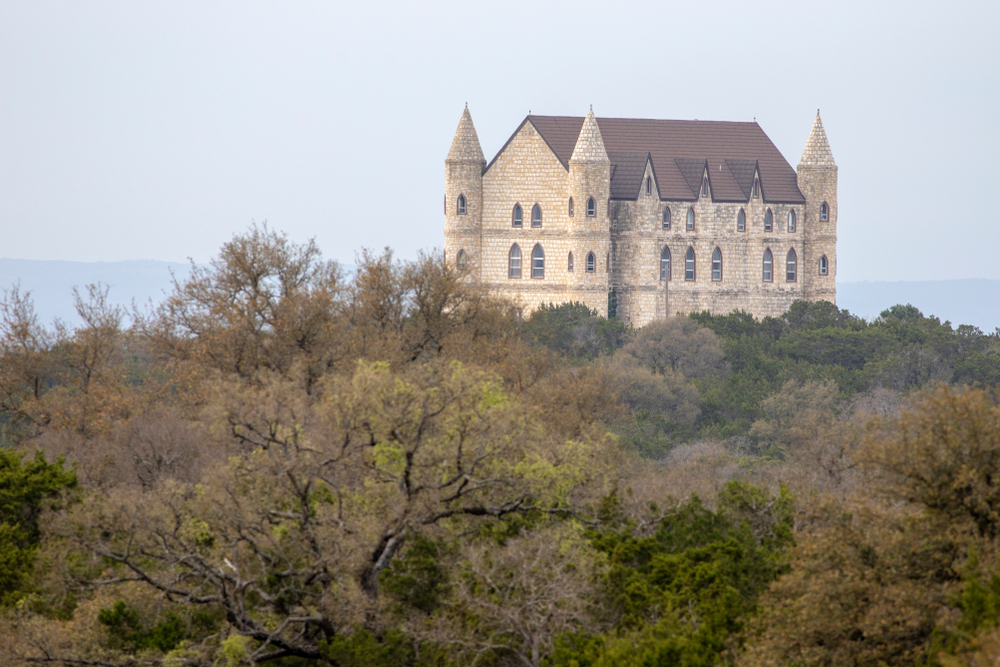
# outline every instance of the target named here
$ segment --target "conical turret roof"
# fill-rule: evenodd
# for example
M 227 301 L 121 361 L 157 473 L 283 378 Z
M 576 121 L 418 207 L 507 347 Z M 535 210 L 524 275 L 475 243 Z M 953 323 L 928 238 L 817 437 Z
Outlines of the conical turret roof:
M 600 163 L 610 163 L 604 144 L 603 139 L 594 114 L 591 108 L 586 116 L 573 152 L 569 162 Z
M 798 167 L 836 167 L 832 152 L 829 145 L 818 109 L 814 123 Z
M 463 112 L 450 149 L 446 159 L 447 162 L 466 162 L 480 164 L 485 164 L 485 160 L 472 119 L 467 106 Z

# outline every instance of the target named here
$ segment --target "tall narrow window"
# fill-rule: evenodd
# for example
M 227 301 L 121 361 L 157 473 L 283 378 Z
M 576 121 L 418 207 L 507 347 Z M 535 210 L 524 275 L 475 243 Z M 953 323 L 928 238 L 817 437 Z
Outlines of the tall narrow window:
M 574 217 L 574 201 L 572 197 L 569 198 L 568 209 L 568 215 L 572 217 L 573 215 Z
M 743 232 L 746 228 L 746 214 L 744 209 L 740 209 L 737 219 L 737 231 Z
M 701 190 L 701 197 L 707 197 L 708 193 L 708 181 L 706 175 L 703 179 Z
M 716 247 L 712 256 L 712 281 L 718 282 L 722 280 L 722 254 L 720 249 Z
M 467 256 L 465 251 L 462 249 L 458 252 L 456 264 L 459 270 L 464 270 L 467 265 Z
M 464 195 L 460 194 L 457 201 L 457 214 L 462 215 L 466 214 L 466 199 Z
M 542 227 L 542 211 L 539 205 L 535 204 L 532 209 L 531 227 Z
M 797 268 L 796 270 L 797 256 L 794 248 L 789 250 L 786 261 L 786 282 L 796 282 L 797 276 Z
M 822 202 L 820 209 L 820 221 L 825 222 L 829 220 L 829 207 L 827 202 Z
M 532 252 L 531 277 L 535 279 L 540 279 L 544 278 L 544 252 L 541 246 L 536 244 Z
M 664 247 L 661 254 L 660 271 L 660 280 L 671 280 L 671 257 L 669 247 Z
M 520 204 L 515 204 L 513 209 L 512 216 L 512 227 L 522 227 L 523 217 L 522 209 Z
M 688 209 L 686 223 L 686 229 L 689 231 L 695 231 L 695 213 L 693 207 Z
M 514 244 L 509 251 L 508 270 L 508 278 L 521 278 L 521 251 L 518 245 Z
M 752 198 L 758 198 L 760 190 L 759 184 L 759 180 L 755 177 L 752 188 Z
M 611 269 L 610 262 L 610 252 L 606 254 L 606 272 L 610 272 L 610 267 Z
M 664 209 L 663 216 L 663 229 L 669 230 L 671 226 L 671 212 L 669 207 Z
M 593 252 L 589 252 L 586 258 L 586 272 L 590 273 L 594 273 L 596 270 L 596 257 Z
M 645 181 L 646 185 L 646 196 L 651 195 L 651 177 L 647 176 Z
M 796 216 L 794 210 L 790 210 L 788 216 L 788 232 L 795 232 L 796 228 Z
M 695 253 L 692 247 L 689 247 L 686 253 L 685 262 L 685 281 L 694 281 L 696 277 L 696 270 Z
M 771 209 L 767 209 L 765 216 L 764 223 L 764 232 L 771 232 L 773 228 L 773 214 Z
M 824 276 L 828 275 L 828 261 L 827 256 L 823 255 L 819 261 L 819 275 Z
M 589 197 L 587 203 L 587 216 L 592 217 L 596 216 L 596 203 L 594 197 Z
M 766 249 L 763 256 L 762 279 L 765 282 L 773 282 L 773 256 L 770 249 Z
M 567 266 L 567 270 L 572 273 L 574 269 L 574 257 L 572 252 L 569 252 L 568 257 Z

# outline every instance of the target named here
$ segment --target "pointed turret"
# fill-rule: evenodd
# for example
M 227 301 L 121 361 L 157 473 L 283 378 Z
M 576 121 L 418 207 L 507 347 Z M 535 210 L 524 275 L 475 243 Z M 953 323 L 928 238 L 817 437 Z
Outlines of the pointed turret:
M 445 163 L 446 178 L 444 207 L 445 217 L 445 241 L 446 261 L 472 279 L 478 279 L 480 265 L 482 209 L 483 193 L 483 173 L 486 163 L 470 113 L 466 104 Z
M 485 165 L 485 160 L 473 122 L 467 105 L 463 112 L 450 149 L 445 162 L 452 162 L 473 163 Z
M 570 162 L 601 164 L 610 164 L 610 163 L 596 118 L 591 108 L 587 113 L 571 158 Z
M 816 117 L 798 167 L 837 167 L 835 162 L 825 132 L 820 115 L 818 108 Z
M 838 214 L 837 195 L 838 169 L 833 157 L 818 109 L 816 117 L 797 170 L 798 186 L 805 198 L 803 221 L 803 269 L 801 273 L 804 299 L 812 301 L 825 300 L 836 304 L 836 284 L 835 280 L 837 264 L 836 250 Z

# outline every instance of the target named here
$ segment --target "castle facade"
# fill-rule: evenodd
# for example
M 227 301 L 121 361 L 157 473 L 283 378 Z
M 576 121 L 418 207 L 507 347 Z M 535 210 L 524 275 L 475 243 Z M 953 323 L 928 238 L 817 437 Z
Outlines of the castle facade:
M 469 111 L 465 108 L 445 163 L 445 252 L 447 262 L 496 293 L 511 299 L 530 311 L 543 304 L 576 301 L 638 327 L 674 313 L 747 311 L 758 317 L 780 315 L 796 299 L 836 301 L 837 169 L 818 113 L 796 172 L 756 123 L 596 118 L 592 110 L 584 117 L 527 116 L 493 160 L 487 165 Z

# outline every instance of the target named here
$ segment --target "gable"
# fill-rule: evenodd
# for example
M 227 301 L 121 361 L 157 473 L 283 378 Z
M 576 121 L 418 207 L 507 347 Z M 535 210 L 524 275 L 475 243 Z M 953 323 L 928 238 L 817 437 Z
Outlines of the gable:
M 565 161 L 559 157 L 545 138 L 537 129 L 528 116 L 524 120 L 485 168 L 483 172 L 484 177 L 499 163 L 519 158 L 526 151 L 540 157 L 547 162 L 550 160 L 561 165 L 568 172 L 568 157 Z

